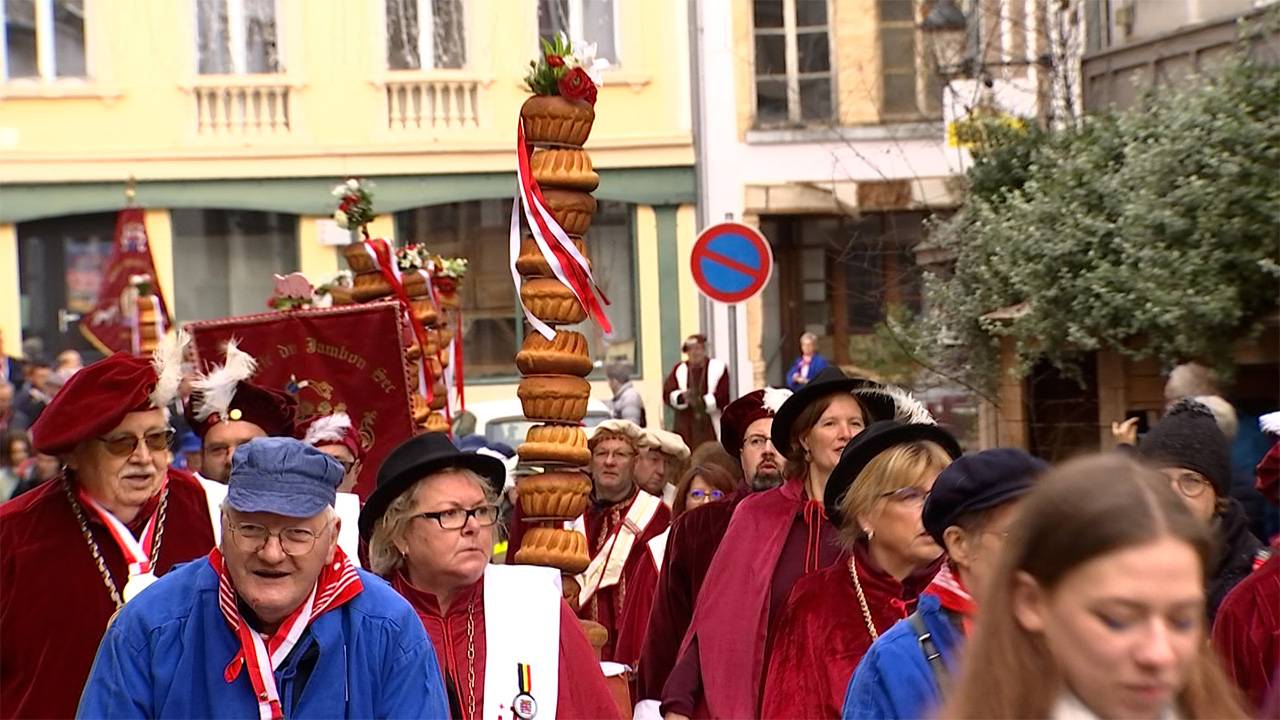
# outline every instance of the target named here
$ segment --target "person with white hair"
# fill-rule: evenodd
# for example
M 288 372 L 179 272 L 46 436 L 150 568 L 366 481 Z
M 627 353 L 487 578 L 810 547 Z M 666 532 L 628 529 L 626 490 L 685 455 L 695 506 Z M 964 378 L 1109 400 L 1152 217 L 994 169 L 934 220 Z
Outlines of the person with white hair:
M 641 431 L 633 475 L 634 482 L 641 489 L 662 499 L 669 509 L 674 504 L 674 484 L 683 474 L 685 465 L 691 455 L 690 449 L 679 434 L 655 428 L 649 428 Z

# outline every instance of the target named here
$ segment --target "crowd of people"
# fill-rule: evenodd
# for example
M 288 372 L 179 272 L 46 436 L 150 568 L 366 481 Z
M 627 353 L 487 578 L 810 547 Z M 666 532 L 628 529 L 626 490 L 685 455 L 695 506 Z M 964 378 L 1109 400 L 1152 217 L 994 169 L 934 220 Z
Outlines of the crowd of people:
M 512 450 L 475 436 L 419 435 L 403 441 L 376 467 L 376 486 L 362 501 L 350 492 L 363 467 L 366 443 L 344 414 L 299 420 L 292 396 L 254 383 L 255 361 L 233 346 L 209 373 L 192 373 L 175 338 L 149 359 L 117 354 L 67 374 L 56 391 L 40 373 L 25 376 L 19 393 L 43 403 L 20 437 L 5 435 L 5 469 L 46 458 L 46 479 L 0 507 L 0 717 L 182 717 L 725 718 L 1280 718 L 1280 555 L 1250 531 L 1250 519 L 1232 495 L 1230 452 L 1217 399 L 1177 398 L 1141 439 L 1118 427 L 1119 448 L 1054 466 L 1017 448 L 967 450 L 908 392 L 829 367 L 811 347 L 788 375 L 789 388 L 759 388 L 730 399 L 724 369 L 695 335 L 662 387 L 674 431 L 652 427 L 626 373 L 610 372 L 616 415 L 588 433 L 590 503 L 571 527 L 583 532 L 590 565 L 575 575 L 513 561 L 530 533 L 518 499 L 527 476 Z M 1273 445 L 1255 473 L 1273 503 L 1280 473 L 1280 415 L 1262 419 Z

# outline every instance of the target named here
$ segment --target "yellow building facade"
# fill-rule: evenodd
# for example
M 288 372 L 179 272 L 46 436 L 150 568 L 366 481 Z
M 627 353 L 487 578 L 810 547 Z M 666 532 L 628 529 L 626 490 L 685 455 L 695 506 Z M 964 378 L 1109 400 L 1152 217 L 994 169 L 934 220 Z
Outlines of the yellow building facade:
M 76 343 L 75 318 L 90 304 L 126 182 L 135 177 L 161 285 L 178 322 L 261 311 L 270 292 L 272 273 L 300 270 L 319 283 L 340 270 L 342 233 L 331 223 L 333 183 L 351 175 L 374 180 L 375 235 L 433 246 L 442 254 L 472 260 L 464 296 L 469 402 L 512 397 L 516 372 L 511 361 L 525 332 L 509 274 L 506 236 L 515 184 L 515 132 L 519 107 L 528 94 L 522 81 L 539 36 L 559 29 L 593 42 L 609 61 L 589 148 L 600 176 L 601 213 L 586 242 L 613 303 L 614 336 L 591 338 L 597 361 L 633 363 L 651 418 L 659 418 L 661 376 L 679 357 L 680 338 L 697 329 L 696 299 L 685 257 L 695 233 L 687 7 L 682 0 L 19 0 L 5 4 L 4 63 L 0 68 L 0 321 L 7 354 L 18 356 L 23 339 L 40 338 L 47 354 Z M 594 397 L 610 397 L 601 375 Z

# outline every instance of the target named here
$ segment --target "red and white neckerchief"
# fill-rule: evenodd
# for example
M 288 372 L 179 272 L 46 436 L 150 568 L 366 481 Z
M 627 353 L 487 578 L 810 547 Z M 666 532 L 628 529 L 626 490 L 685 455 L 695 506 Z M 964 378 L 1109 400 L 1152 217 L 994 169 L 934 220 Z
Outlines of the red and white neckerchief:
M 970 633 L 971 626 L 977 607 L 976 602 L 964 586 L 958 574 L 953 571 L 950 563 L 946 562 L 923 592 L 938 597 L 941 605 L 944 609 L 961 615 L 963 627 L 967 637 Z
M 611 334 L 612 328 L 603 306 L 611 304 L 594 278 L 589 264 L 548 209 L 539 184 L 533 175 L 530 162 L 531 149 L 525 140 L 522 118 L 517 125 L 517 191 L 512 210 L 510 232 L 510 267 L 514 285 L 519 288 L 520 280 L 516 265 L 520 250 L 521 239 L 519 217 L 522 206 L 531 235 L 557 280 L 570 288 L 591 319 L 595 321 L 606 335 Z M 557 331 L 532 313 L 521 300 L 522 310 L 533 328 L 548 340 L 554 339 Z
M 224 669 L 224 678 L 228 684 L 235 681 L 243 667 L 248 666 L 249 677 L 258 703 L 260 720 L 280 720 L 284 714 L 273 673 L 290 653 L 308 626 L 316 617 L 353 599 L 362 591 L 363 586 L 354 565 L 340 548 L 335 548 L 334 560 L 323 567 L 315 586 L 305 602 L 286 617 L 275 633 L 264 639 L 263 634 L 253 630 L 240 614 L 236 601 L 236 595 L 221 552 L 215 546 L 208 558 L 219 579 L 219 607 L 226 621 L 240 642 L 240 649 Z
M 125 559 L 128 566 L 129 577 L 124 586 L 122 597 L 126 603 L 148 586 L 156 581 L 153 553 L 154 543 L 158 529 L 160 512 L 159 505 L 153 510 L 140 538 L 136 538 L 126 525 L 118 518 L 95 500 L 81 487 L 77 486 L 77 496 L 79 501 L 97 516 L 106 527 Z M 161 499 L 167 491 L 167 477 L 162 483 L 160 490 Z

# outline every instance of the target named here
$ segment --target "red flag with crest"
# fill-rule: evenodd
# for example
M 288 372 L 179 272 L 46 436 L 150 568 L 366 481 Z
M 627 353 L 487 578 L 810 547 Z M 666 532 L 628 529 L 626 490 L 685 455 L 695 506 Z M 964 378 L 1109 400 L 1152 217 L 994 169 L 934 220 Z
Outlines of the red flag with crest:
M 170 317 L 165 300 L 160 290 L 146 230 L 144 209 L 137 207 L 126 207 L 118 213 L 112 249 L 107 261 L 94 309 L 80 323 L 80 332 L 98 349 L 107 355 L 116 352 L 140 353 L 137 305 L 139 294 L 138 285 L 132 282 L 142 276 L 149 276 L 151 282 L 143 284 L 144 292 L 152 296 L 159 314 L 158 323 L 161 333 L 170 326 Z

